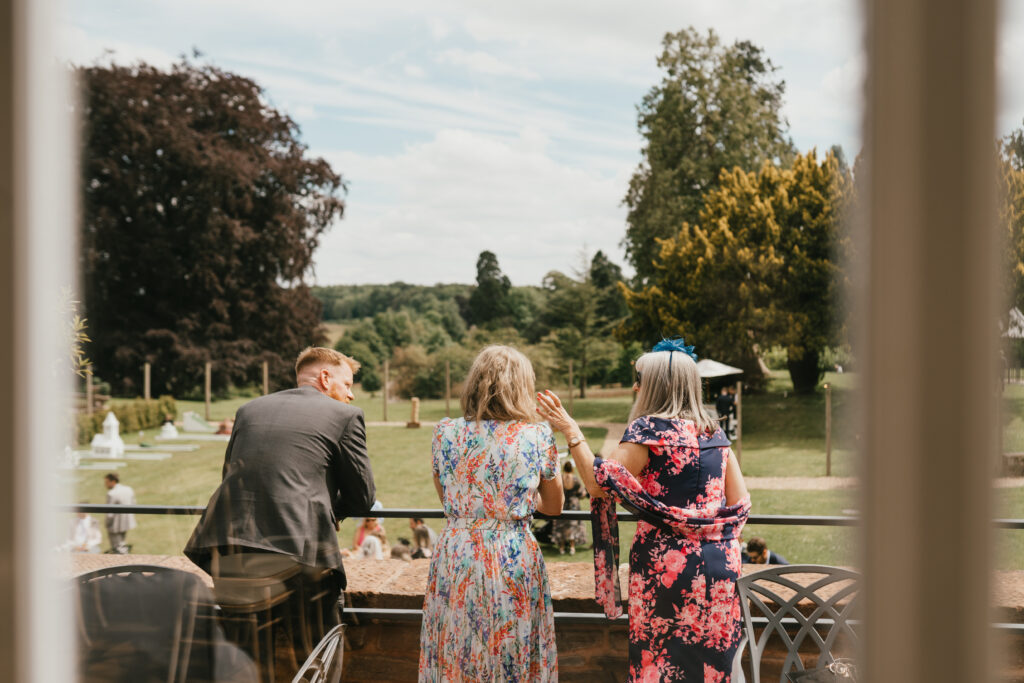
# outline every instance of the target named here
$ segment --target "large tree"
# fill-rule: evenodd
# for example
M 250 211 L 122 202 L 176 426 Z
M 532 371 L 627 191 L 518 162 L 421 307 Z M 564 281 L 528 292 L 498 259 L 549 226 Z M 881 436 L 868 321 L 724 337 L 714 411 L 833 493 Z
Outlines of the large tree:
M 1000 158 L 999 163 L 1000 218 L 1004 231 L 1004 271 L 1008 274 L 1005 283 L 1006 296 L 1010 305 L 1024 309 L 1024 124 L 999 141 Z
M 589 262 L 585 253 L 581 255 L 580 264 L 571 275 L 556 271 L 549 272 L 542 283 L 547 297 L 539 319 L 545 344 L 554 350 L 562 370 L 570 359 L 574 362 L 574 380 L 578 382 L 580 398 L 585 398 L 587 383 L 606 377 L 614 369 L 621 352 L 620 346 L 611 338 L 610 329 L 626 314 L 624 298 L 617 284 L 622 281 L 621 269 L 599 251 Z
M 510 296 L 511 284 L 509 278 L 502 272 L 496 256 L 493 252 L 486 250 L 480 253 L 476 265 L 476 286 L 471 293 L 468 302 L 469 323 L 477 325 L 500 324 L 508 319 L 512 312 L 512 302 Z
M 96 372 L 124 392 L 137 392 L 142 362 L 153 362 L 155 389 L 183 396 L 201 387 L 204 361 L 214 361 L 214 387 L 250 382 L 258 376 L 258 361 L 269 360 L 275 383 L 288 383 L 295 354 L 308 344 L 321 342 L 320 307 L 305 283 L 320 236 L 343 211 L 343 181 L 322 158 L 309 158 L 294 121 L 268 104 L 262 89 L 252 80 L 214 67 L 182 61 L 165 70 L 145 65 L 78 68 L 83 94 L 83 207 L 81 264 Z
M 642 159 L 631 180 L 624 202 L 628 207 L 628 226 L 623 245 L 641 283 L 655 273 L 652 264 L 658 253 L 657 240 L 676 236 L 684 222 L 697 224 L 705 194 L 717 186 L 721 170 L 736 167 L 749 171 L 758 169 L 765 160 L 785 160 L 793 153 L 792 144 L 786 135 L 787 124 L 781 113 L 785 83 L 776 77 L 776 69 L 760 48 L 745 40 L 723 46 L 714 31 L 702 34 L 692 27 L 663 37 L 663 51 L 656 62 L 663 72 L 662 81 L 651 89 L 638 107 L 638 127 L 645 140 Z
M 1004 247 L 1001 251 L 1004 260 L 1003 271 L 1006 276 L 1004 280 L 1004 294 L 1010 306 L 1024 309 L 1024 131 L 1018 130 L 1004 141 L 999 167 L 1000 217 L 1004 233 Z M 1019 149 L 1014 148 L 1015 141 Z
M 840 322 L 841 255 L 837 254 L 842 218 L 852 191 L 851 175 L 831 151 L 820 164 L 813 152 L 797 157 L 788 168 L 767 161 L 757 173 L 737 168 L 722 173 L 718 188 L 708 193 L 699 223 L 685 224 L 675 237 L 663 241 L 650 284 L 626 293 L 632 316 L 624 328 L 625 335 L 651 342 L 658 337 L 679 334 L 698 346 L 698 353 L 743 367 L 748 383 L 760 381 L 758 349 L 777 344 L 786 347 L 791 377 L 797 392 L 812 392 L 819 378 L 819 353 L 839 340 Z
M 1000 146 L 1003 153 L 1004 160 L 1014 169 L 1018 171 L 1024 171 L 1024 126 L 1013 131 L 1002 140 Z

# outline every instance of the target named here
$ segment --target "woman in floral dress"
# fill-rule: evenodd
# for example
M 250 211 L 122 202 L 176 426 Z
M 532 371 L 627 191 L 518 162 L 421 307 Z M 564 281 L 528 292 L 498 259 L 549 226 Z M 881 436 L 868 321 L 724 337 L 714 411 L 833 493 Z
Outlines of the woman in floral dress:
M 508 346 L 486 347 L 472 364 L 462 396 L 463 418 L 442 420 L 435 430 L 432 447 L 434 481 L 448 521 L 439 537 L 430 566 L 421 635 L 419 682 L 557 681 L 557 656 L 550 590 L 542 554 L 529 526 L 535 508 L 546 514 L 560 514 L 563 500 L 556 445 L 550 427 L 537 423 L 534 399 L 534 374 L 528 358 Z
M 741 638 L 741 612 L 736 586 L 741 566 L 739 536 L 751 505 L 740 469 L 724 435 L 702 407 L 700 380 L 692 350 L 679 340 L 666 340 L 636 361 L 638 394 L 630 423 L 618 448 L 606 459 L 594 458 L 575 423 L 552 392 L 539 393 L 540 413 L 565 434 L 580 475 L 592 497 L 597 595 L 609 617 L 621 614 L 617 573 L 618 534 L 614 516 L 616 500 L 638 513 L 640 519 L 630 553 L 629 610 L 629 681 L 647 683 L 678 681 L 730 682 L 733 660 Z

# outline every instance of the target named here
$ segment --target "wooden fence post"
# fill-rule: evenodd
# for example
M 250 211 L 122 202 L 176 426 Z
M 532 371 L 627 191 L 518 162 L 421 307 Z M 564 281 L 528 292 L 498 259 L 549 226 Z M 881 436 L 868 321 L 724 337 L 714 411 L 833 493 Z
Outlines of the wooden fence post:
M 263 395 L 269 394 L 269 362 L 265 360 L 262 363 L 262 389 Z
M 450 361 L 446 359 L 445 364 L 445 411 L 446 417 L 451 417 L 450 406 L 451 391 L 450 368 Z
M 143 398 L 147 401 L 151 399 L 151 364 L 147 361 L 144 365 L 144 387 Z
M 205 372 L 204 384 L 205 398 L 205 418 L 208 422 L 211 418 L 211 391 L 212 383 L 211 379 L 212 375 L 212 362 L 207 361 L 204 368 Z
M 742 464 L 742 382 L 737 380 L 736 387 L 736 395 L 735 399 L 736 415 L 736 419 L 734 449 L 737 459 L 737 463 Z
M 421 425 L 419 419 L 420 399 L 414 396 L 411 400 L 411 412 L 410 421 L 406 424 L 407 428 L 419 428 Z
M 388 419 L 388 407 L 389 391 L 388 387 L 389 381 L 389 361 L 385 359 L 383 366 L 383 414 L 382 418 L 385 423 Z
M 574 412 L 574 393 L 573 370 L 573 361 L 569 359 L 568 366 L 568 382 L 569 386 L 568 399 L 568 412 L 571 417 Z
M 826 476 L 831 476 L 831 458 L 832 446 L 831 442 L 832 420 L 832 389 L 830 383 L 825 383 L 825 409 L 826 413 L 825 420 L 825 439 L 826 461 Z
M 90 365 L 86 370 L 86 414 L 91 416 L 93 412 L 94 391 L 93 386 L 93 373 Z

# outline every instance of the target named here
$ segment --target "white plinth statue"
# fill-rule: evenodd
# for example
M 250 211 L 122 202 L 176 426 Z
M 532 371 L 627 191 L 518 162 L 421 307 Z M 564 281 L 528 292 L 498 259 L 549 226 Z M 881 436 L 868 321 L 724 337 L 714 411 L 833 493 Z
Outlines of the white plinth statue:
M 93 438 L 91 444 L 92 456 L 97 457 L 120 458 L 124 457 L 125 448 L 124 443 L 119 434 L 119 422 L 113 412 L 109 412 L 103 422 L 103 430 L 102 434 L 96 434 Z

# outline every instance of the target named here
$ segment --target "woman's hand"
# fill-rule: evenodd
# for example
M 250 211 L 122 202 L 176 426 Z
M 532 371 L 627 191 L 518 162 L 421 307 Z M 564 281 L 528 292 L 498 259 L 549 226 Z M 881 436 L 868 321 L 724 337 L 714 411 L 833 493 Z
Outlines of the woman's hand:
M 549 390 L 537 393 L 538 413 L 551 424 L 553 429 L 562 433 L 568 438 L 575 435 L 581 435 L 581 430 L 576 422 L 563 407 L 558 396 Z

